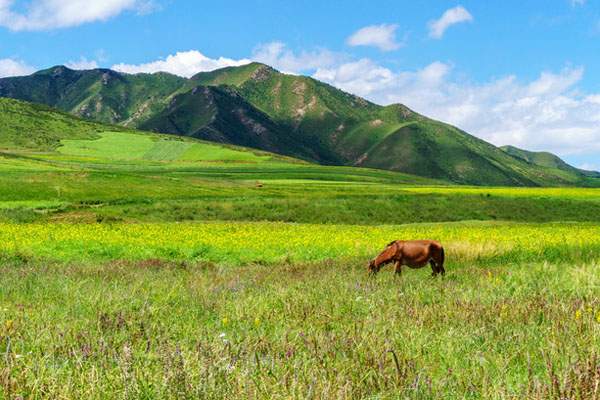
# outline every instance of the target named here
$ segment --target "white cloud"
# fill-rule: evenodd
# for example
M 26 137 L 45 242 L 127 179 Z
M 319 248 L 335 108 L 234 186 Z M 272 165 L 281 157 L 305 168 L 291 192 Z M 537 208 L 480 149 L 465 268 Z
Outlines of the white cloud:
M 104 21 L 119 14 L 125 10 L 134 10 L 140 13 L 145 13 L 155 8 L 155 3 L 151 0 L 34 0 L 28 6 L 25 13 L 18 11 L 14 11 L 14 0 L 0 0 L 0 25 L 15 31 L 28 31 L 47 30 L 75 26 L 96 21 Z
M 0 59 L 0 78 L 7 77 L 28 75 L 33 73 L 37 70 L 33 67 L 28 65 L 22 61 L 17 61 L 10 59 Z
M 582 5 L 584 4 L 586 0 L 571 0 L 571 6 Z
M 347 39 L 347 44 L 351 46 L 374 46 L 384 51 L 388 51 L 397 49 L 401 47 L 404 43 L 397 43 L 395 31 L 397 30 L 398 26 L 397 24 L 390 25 L 386 24 L 363 27 Z
M 472 16 L 464 7 L 460 6 L 447 10 L 442 16 L 439 20 L 433 20 L 428 23 L 429 31 L 429 36 L 433 38 L 440 39 L 443 35 L 446 30 L 452 25 L 463 22 L 470 21 L 474 21 Z
M 287 48 L 285 44 L 280 42 L 273 42 L 256 47 L 251 58 L 238 60 L 222 57 L 215 59 L 208 58 L 195 49 L 185 52 L 179 52 L 166 58 L 147 63 L 136 65 L 120 63 L 112 66 L 112 70 L 128 73 L 152 73 L 162 71 L 185 77 L 190 77 L 199 72 L 210 71 L 225 67 L 245 65 L 253 61 L 261 62 L 278 69 L 285 73 L 297 74 L 303 71 L 308 71 L 337 64 L 345 56 L 325 49 L 320 49 L 311 52 L 303 51 L 297 56 Z M 84 67 L 88 61 L 82 57 L 81 61 L 77 63 L 70 61 L 72 65 L 80 64 Z M 95 63 L 94 60 L 88 63 Z
M 594 165 L 595 164 L 584 163 L 584 164 L 577 166 L 577 168 L 590 171 L 596 171 L 600 170 L 600 166 Z
M 509 144 L 531 150 L 543 150 L 562 155 L 600 152 L 600 94 L 583 94 L 575 87 L 583 77 L 584 68 L 566 68 L 559 73 L 542 72 L 538 78 L 529 82 L 521 82 L 513 75 L 481 84 L 457 82 L 451 79 L 452 66 L 437 61 L 417 71 L 393 71 L 366 59 L 332 68 L 317 70 L 313 77 L 380 104 L 402 103 L 426 116 L 449 123 L 496 145 Z
M 264 63 L 284 72 L 296 74 L 302 71 L 314 70 L 318 68 L 326 68 L 338 64 L 341 59 L 346 57 L 341 54 L 332 52 L 326 49 L 319 49 L 310 52 L 302 50 L 297 57 L 291 50 L 289 50 L 283 42 L 274 41 L 266 44 L 257 46 L 253 52 L 252 60 Z
M 185 77 L 190 77 L 199 72 L 209 71 L 225 67 L 242 65 L 250 63 L 252 61 L 247 59 L 237 60 L 221 57 L 217 59 L 212 59 L 207 57 L 195 50 L 184 52 L 178 52 L 174 55 L 169 55 L 166 59 L 138 65 L 133 65 L 121 63 L 113 66 L 112 69 L 118 71 L 128 73 L 152 73 L 162 71 Z
M 86 58 L 82 56 L 79 61 L 75 61 L 71 60 L 65 65 L 69 68 L 77 70 L 86 70 L 98 68 L 98 63 L 94 60 L 90 60 L 89 62 Z

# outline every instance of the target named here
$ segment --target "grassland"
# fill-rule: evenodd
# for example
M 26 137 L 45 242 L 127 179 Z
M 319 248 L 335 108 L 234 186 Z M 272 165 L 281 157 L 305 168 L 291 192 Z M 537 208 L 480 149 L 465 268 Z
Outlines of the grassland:
M 3 325 L 0 329 L 4 358 L 0 378 L 4 397 L 53 398 L 235 398 L 510 398 L 597 398 L 600 375 L 596 350 L 600 344 L 599 255 L 598 225 L 442 225 L 377 228 L 239 224 L 228 226 L 83 226 L 79 225 L 3 226 L 4 240 L 19 231 L 41 247 L 21 243 L 17 252 L 10 251 L 2 260 L 0 294 Z M 364 267 L 369 256 L 388 234 L 439 235 L 447 239 L 446 279 L 432 279 L 427 270 L 405 271 L 401 279 L 393 278 L 389 269 L 369 281 Z M 197 243 L 200 253 L 147 253 L 161 258 L 138 258 L 115 250 L 128 244 L 147 245 L 156 240 L 186 242 L 190 230 L 211 244 Z M 287 251 L 284 243 L 294 238 L 320 244 L 313 249 L 321 261 L 294 260 L 246 262 L 247 248 L 258 249 L 257 237 L 237 235 L 250 230 L 265 238 L 280 256 L 299 254 L 306 260 L 312 257 L 309 249 L 291 241 Z M 220 244 L 232 251 L 219 264 L 198 261 Z M 84 260 L 64 262 L 67 248 L 74 254 L 84 248 Z M 347 241 L 347 233 L 367 246 L 363 248 Z M 88 242 L 76 237 L 88 234 Z
M 587 399 L 600 397 L 600 295 L 600 198 L 598 189 L 556 188 L 549 189 L 453 187 L 442 182 L 389 171 L 311 165 L 267 153 L 182 139 L 172 140 L 132 131 L 115 132 L 94 127 L 89 135 L 63 137 L 51 147 L 13 148 L 0 153 L 0 399 L 206 398 L 527 399 Z M 426 269 L 404 271 L 402 278 L 394 278 L 389 267 L 374 279 L 367 279 L 365 265 L 390 239 L 437 238 L 446 247 L 446 279 L 432 279 Z

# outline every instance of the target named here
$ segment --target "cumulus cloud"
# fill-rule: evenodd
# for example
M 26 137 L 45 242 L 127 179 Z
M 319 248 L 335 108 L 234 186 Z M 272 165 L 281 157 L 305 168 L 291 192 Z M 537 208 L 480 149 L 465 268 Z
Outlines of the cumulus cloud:
M 70 27 L 96 21 L 104 21 L 119 14 L 125 10 L 133 10 L 139 13 L 147 13 L 156 7 L 153 0 L 33 0 L 24 11 L 15 11 L 15 0 L 0 0 L 0 25 L 15 31 L 30 31 L 47 30 Z
M 69 68 L 77 70 L 86 70 L 98 68 L 98 63 L 94 60 L 89 60 L 88 62 L 87 58 L 86 58 L 82 56 L 79 61 L 75 61 L 71 60 L 65 65 Z
M 460 6 L 447 10 L 442 16 L 439 20 L 433 20 L 428 23 L 429 32 L 429 36 L 436 39 L 440 39 L 443 35 L 446 30 L 451 26 L 458 23 L 469 21 L 474 21 L 472 16 L 464 7 Z
M 36 69 L 22 61 L 17 61 L 10 59 L 0 59 L 0 78 L 16 76 L 20 76 L 27 75 L 34 73 Z
M 397 24 L 390 25 L 386 24 L 376 25 L 364 27 L 356 32 L 347 39 L 347 44 L 351 46 L 374 46 L 384 51 L 391 51 L 399 48 L 404 44 L 396 42 L 396 36 L 395 31 L 399 28 Z
M 269 43 L 257 46 L 253 52 L 252 60 L 267 64 L 285 73 L 291 73 L 296 74 L 302 71 L 314 70 L 318 68 L 326 68 L 338 64 L 341 59 L 345 58 L 343 54 L 336 53 L 323 48 L 312 51 L 301 50 L 299 55 L 295 55 L 283 42 L 274 41 Z
M 167 72 L 188 78 L 199 72 L 203 72 L 231 66 L 238 66 L 250 63 L 252 61 L 248 59 L 235 60 L 222 57 L 215 59 L 208 58 L 198 51 L 192 50 L 185 52 L 178 52 L 174 55 L 169 55 L 166 59 L 138 65 L 134 65 L 121 63 L 113 66 L 112 69 L 118 71 L 128 73 L 142 73 Z
M 580 92 L 576 87 L 583 75 L 583 68 L 566 68 L 558 73 L 542 72 L 536 80 L 521 83 L 514 74 L 482 84 L 457 82 L 452 79 L 452 65 L 436 61 L 421 69 L 414 71 L 394 71 L 376 64 L 370 60 L 364 59 L 359 61 L 344 64 L 338 67 L 318 70 L 313 77 L 380 104 L 402 103 L 426 116 L 449 123 L 496 145 L 509 144 L 531 150 L 543 150 L 562 155 L 600 152 L 600 94 L 588 94 Z
M 190 77 L 199 72 L 204 72 L 226 67 L 244 65 L 255 61 L 264 63 L 280 70 L 285 73 L 297 74 L 303 71 L 313 71 L 318 68 L 330 67 L 339 63 L 346 56 L 323 49 L 312 51 L 302 51 L 297 55 L 287 48 L 285 44 L 280 42 L 273 42 L 257 46 L 254 50 L 251 58 L 238 60 L 222 57 L 214 59 L 205 56 L 197 50 L 192 50 L 184 52 L 178 52 L 174 55 L 170 55 L 163 59 L 137 65 L 121 63 L 113 65 L 112 69 L 120 72 L 131 73 L 152 73 L 162 71 L 185 77 Z M 83 57 L 77 62 L 70 61 L 70 67 L 77 69 L 95 68 L 96 61 L 89 61 Z

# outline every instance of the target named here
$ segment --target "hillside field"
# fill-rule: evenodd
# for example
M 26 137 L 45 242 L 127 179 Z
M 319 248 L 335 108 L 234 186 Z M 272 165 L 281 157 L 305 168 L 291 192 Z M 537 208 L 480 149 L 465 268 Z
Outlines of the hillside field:
M 20 148 L 0 153 L 0 399 L 85 398 L 233 398 L 498 399 L 599 398 L 600 371 L 597 350 L 600 343 L 600 190 L 577 188 L 495 188 L 454 186 L 440 181 L 382 170 L 319 166 L 263 152 L 178 138 L 174 141 L 124 130 L 119 132 L 94 128 L 93 135 L 74 135 L 45 148 Z M 401 278 L 394 277 L 389 266 L 374 278 L 368 278 L 365 265 L 391 240 L 427 237 L 439 240 L 446 248 L 446 278 L 432 278 L 428 269 L 404 271 Z

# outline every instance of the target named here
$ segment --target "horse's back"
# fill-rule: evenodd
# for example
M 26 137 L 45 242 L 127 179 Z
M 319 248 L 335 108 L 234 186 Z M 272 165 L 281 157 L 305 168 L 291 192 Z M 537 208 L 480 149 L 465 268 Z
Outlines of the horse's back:
M 440 243 L 432 239 L 424 239 L 422 240 L 400 241 L 400 247 L 403 257 L 410 259 L 422 259 L 437 258 L 441 257 L 443 253 L 443 249 Z
M 421 240 L 399 241 L 402 247 L 410 248 L 412 247 L 417 248 L 428 249 L 431 247 L 433 247 L 437 249 L 441 249 L 442 247 L 440 243 L 435 240 L 431 239 L 423 239 Z

